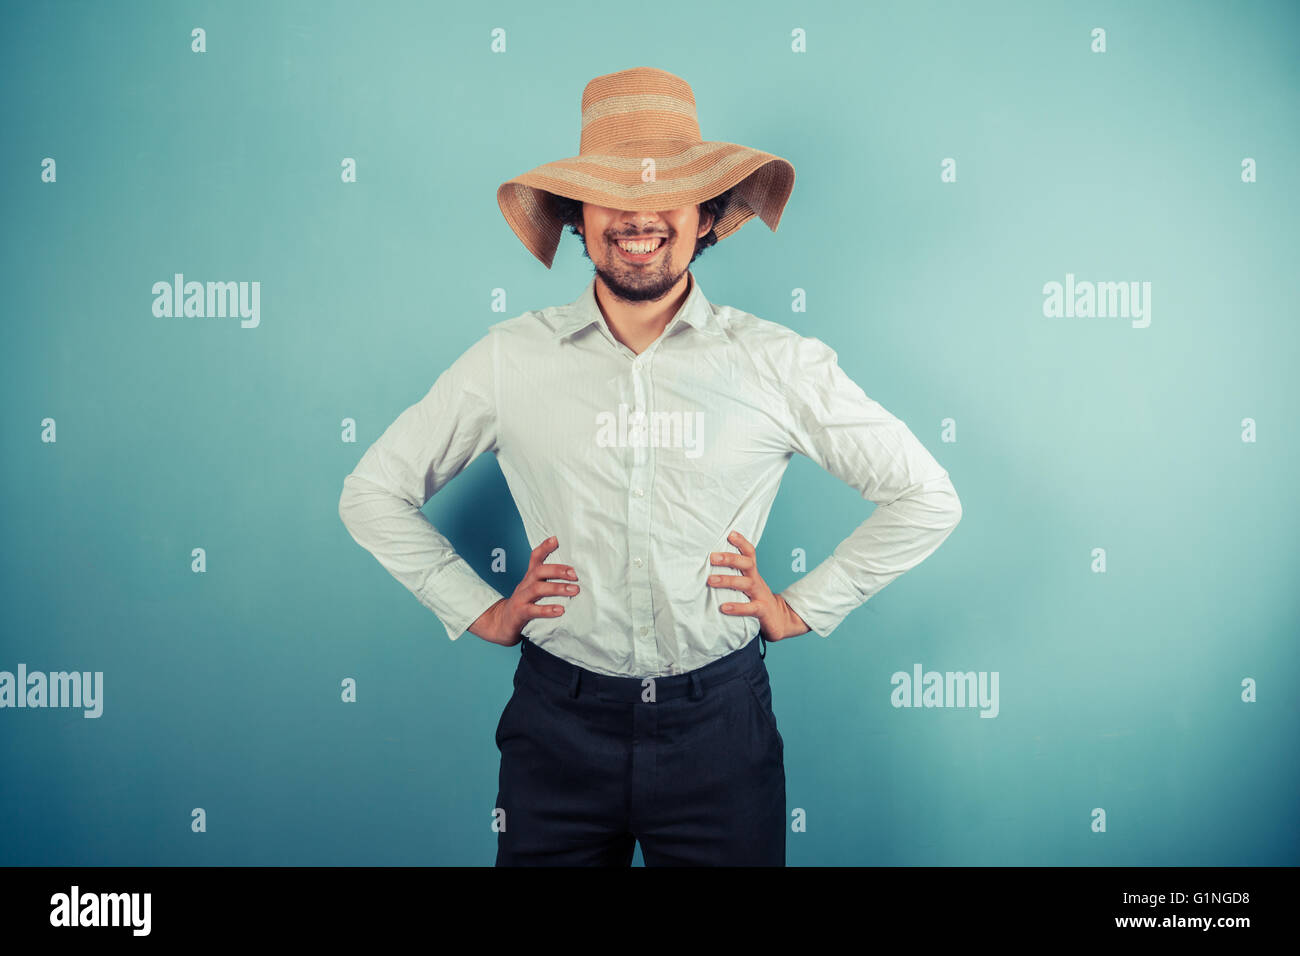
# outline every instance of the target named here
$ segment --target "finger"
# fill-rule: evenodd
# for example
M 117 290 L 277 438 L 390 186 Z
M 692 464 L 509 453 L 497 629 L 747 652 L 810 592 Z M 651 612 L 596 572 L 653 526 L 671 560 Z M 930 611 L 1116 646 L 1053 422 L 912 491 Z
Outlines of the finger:
M 755 592 L 749 589 L 741 589 L 737 588 L 738 595 L 743 597 L 743 602 L 758 604 L 759 602 L 756 598 Z M 728 602 L 728 606 L 730 606 L 736 602 Z
M 732 544 L 739 549 L 741 553 L 751 558 L 756 556 L 756 551 L 753 545 L 738 531 L 733 531 L 728 537 Z
M 728 566 L 748 570 L 754 566 L 754 559 L 746 555 L 724 552 L 715 552 L 710 555 L 712 565 Z
M 717 575 L 720 587 L 744 592 L 749 600 L 758 601 L 767 599 L 772 593 L 756 570 L 751 569 L 748 573 L 737 575 Z
M 527 618 L 548 617 L 554 617 L 563 614 L 564 608 L 562 604 L 543 604 L 527 603 L 522 606 L 521 611 Z
M 522 589 L 521 595 L 530 603 L 535 602 L 541 597 L 550 596 L 571 596 L 578 593 L 579 585 L 571 583 L 556 583 L 534 580 Z
M 762 606 L 757 602 L 752 602 L 738 603 L 731 602 L 720 605 L 720 610 L 724 613 L 735 616 L 758 616 Z
M 540 579 L 566 578 L 574 581 L 577 577 L 575 569 L 570 566 L 561 564 L 549 563 L 537 565 L 535 568 L 531 568 L 529 573 Z
M 742 594 L 747 601 L 755 603 L 760 603 L 757 601 L 759 592 L 751 585 L 743 588 L 733 588 Z
M 556 536 L 551 536 L 543 541 L 535 548 L 530 552 L 529 569 L 531 569 L 543 559 L 547 555 L 558 548 L 558 540 Z
M 715 574 L 710 575 L 707 582 L 710 586 L 744 591 L 749 589 L 754 584 L 753 580 L 746 575 Z
M 579 585 L 572 583 L 537 581 L 530 584 L 524 592 L 528 600 L 534 602 L 541 596 L 571 596 L 580 592 Z

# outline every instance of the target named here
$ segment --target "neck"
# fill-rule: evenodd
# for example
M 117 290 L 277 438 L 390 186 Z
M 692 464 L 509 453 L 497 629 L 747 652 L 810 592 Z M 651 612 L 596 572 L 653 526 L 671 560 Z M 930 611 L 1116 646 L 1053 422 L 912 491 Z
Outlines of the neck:
M 689 271 L 659 300 L 629 301 L 616 297 L 598 274 L 596 281 L 596 300 L 610 330 L 616 339 L 638 355 L 657 340 L 680 309 L 691 292 L 693 280 Z

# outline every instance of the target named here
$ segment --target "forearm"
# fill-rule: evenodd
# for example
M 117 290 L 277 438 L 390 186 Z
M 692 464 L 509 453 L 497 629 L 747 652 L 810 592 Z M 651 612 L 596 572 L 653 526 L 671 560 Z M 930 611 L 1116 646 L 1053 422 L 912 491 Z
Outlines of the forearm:
M 780 594 L 813 631 L 827 637 L 850 613 L 906 571 L 919 564 L 939 547 L 961 520 L 961 503 L 946 473 L 916 485 L 891 502 L 881 504 L 823 561 Z
M 424 515 L 420 508 L 363 477 L 353 474 L 345 478 L 338 512 L 350 535 L 425 606 L 436 614 L 454 641 L 492 604 L 503 596 L 480 577 L 454 549 L 451 543 Z

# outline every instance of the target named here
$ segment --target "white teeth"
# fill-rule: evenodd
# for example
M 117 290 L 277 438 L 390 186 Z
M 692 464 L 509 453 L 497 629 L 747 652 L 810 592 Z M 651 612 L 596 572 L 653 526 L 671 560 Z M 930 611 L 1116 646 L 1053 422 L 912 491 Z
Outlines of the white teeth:
M 629 253 L 638 254 L 642 254 L 654 251 L 660 243 L 660 239 L 656 238 L 654 239 L 632 242 L 618 240 L 619 246 Z

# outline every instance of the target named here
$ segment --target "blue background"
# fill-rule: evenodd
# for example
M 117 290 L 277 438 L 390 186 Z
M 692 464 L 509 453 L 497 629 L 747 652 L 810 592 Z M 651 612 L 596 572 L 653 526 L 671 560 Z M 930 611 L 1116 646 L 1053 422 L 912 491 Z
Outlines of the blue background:
M 1296 326 L 1298 11 L 1295 3 L 757 3 L 439 6 L 416 3 L 54 3 L 8 7 L 0 33 L 5 334 L 0 390 L 4 460 L 0 669 L 104 671 L 105 711 L 0 709 L 0 864 L 491 864 L 498 755 L 492 740 L 519 653 L 465 635 L 458 641 L 347 534 L 336 513 L 343 480 L 372 440 L 493 322 L 491 290 L 506 289 L 509 316 L 575 299 L 592 273 L 571 235 L 547 272 L 510 232 L 494 200 L 499 182 L 578 149 L 580 93 L 592 76 L 648 64 L 680 74 L 694 87 L 704 138 L 749 144 L 790 159 L 798 180 L 777 234 L 755 219 L 692 266 L 711 298 L 825 340 L 866 393 L 904 420 L 950 472 L 965 509 L 961 526 L 936 553 L 853 613 L 829 639 L 806 635 L 769 648 L 775 711 L 785 741 L 789 806 L 807 811 L 808 832 L 788 835 L 790 864 L 1276 865 L 1297 863 Z M 508 595 L 526 567 L 528 542 L 491 455 L 478 459 L 424 509 L 478 571 Z M 789 585 L 794 547 L 814 566 L 870 512 L 852 489 L 797 457 L 759 545 L 760 570 L 774 590 Z M 152 285 L 178 271 L 195 280 L 261 281 L 262 322 L 154 317 Z M 1001 713 L 891 707 L 891 673 L 924 668 L 999 672 Z M 1043 285 L 1078 280 L 1152 282 L 1152 321 L 1043 317 Z M 493 547 L 508 549 L 509 573 L 489 571 Z M 342 158 L 357 158 L 359 182 L 340 182 Z M 1258 160 L 1259 182 L 1241 182 L 1242 157 Z M 192 27 L 207 30 L 207 53 L 190 52 Z M 340 703 L 345 677 L 358 680 L 358 703 Z M 943 158 L 957 159 L 957 183 L 939 181 Z M 207 549 L 207 573 L 191 573 L 193 547 Z M 1258 703 L 1241 702 L 1242 679 L 1258 681 Z M 808 291 L 808 312 L 791 313 L 793 288 Z M 807 30 L 807 53 L 790 52 L 793 28 Z M 339 440 L 345 417 L 359 423 L 355 445 Z M 58 443 L 40 441 L 45 417 L 58 421 Z M 40 181 L 44 157 L 57 160 L 57 183 Z M 192 808 L 207 811 L 207 832 L 191 833 Z M 1093 27 L 1107 30 L 1107 52 L 1091 52 Z M 1258 442 L 1241 441 L 1243 417 L 1257 421 Z M 1092 808 L 1106 809 L 1107 832 L 1091 831 Z M 490 52 L 495 27 L 507 30 L 506 53 Z M 1106 548 L 1107 572 L 1092 572 L 1094 547 Z

